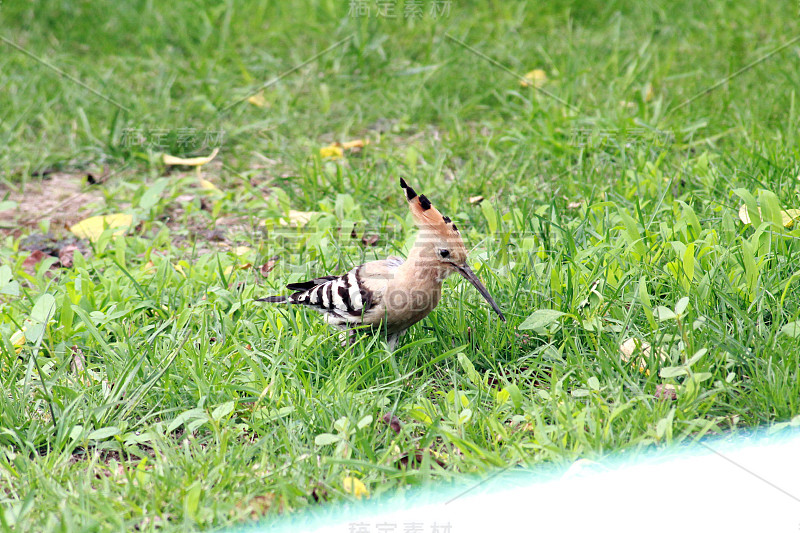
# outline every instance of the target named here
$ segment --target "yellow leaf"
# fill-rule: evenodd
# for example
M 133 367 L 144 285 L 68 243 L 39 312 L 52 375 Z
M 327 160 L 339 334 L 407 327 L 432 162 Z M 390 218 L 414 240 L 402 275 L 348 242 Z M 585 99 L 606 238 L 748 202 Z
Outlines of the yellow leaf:
M 524 80 L 520 80 L 520 85 L 524 87 L 535 86 L 533 87 L 539 88 L 543 86 L 547 80 L 547 76 L 544 70 L 540 69 L 536 69 L 527 73 L 523 76 Z
M 173 264 L 174 269 L 178 272 L 185 278 L 187 278 L 187 274 L 185 272 L 183 268 L 180 264 Z
M 654 95 L 654 91 L 652 86 L 649 82 L 646 86 L 645 90 L 645 94 L 644 101 L 649 102 L 653 99 Z
M 634 338 L 629 338 L 620 345 L 620 358 L 625 362 L 630 362 L 634 361 L 634 355 L 638 350 L 642 355 L 635 358 L 639 366 L 639 371 L 649 375 L 650 373 L 646 366 L 646 362 L 645 357 L 649 357 L 653 351 L 650 343 Z M 661 361 L 666 361 L 667 355 L 665 350 L 660 348 L 655 351 Z
M 232 249 L 232 251 L 235 255 L 240 256 L 244 255 L 250 252 L 252 248 L 245 246 L 237 246 Z
M 70 231 L 80 238 L 86 238 L 95 243 L 99 239 L 105 229 L 110 228 L 120 228 L 114 232 L 114 235 L 119 235 L 123 233 L 129 228 L 134 218 L 128 214 L 117 213 L 117 214 L 94 216 L 81 221 L 70 227 Z
M 258 107 L 268 107 L 269 105 L 264 96 L 263 91 L 258 93 L 251 96 L 247 98 L 247 102 L 248 102 Z
M 365 484 L 360 479 L 350 476 L 348 476 L 343 479 L 342 484 L 344 491 L 357 499 L 361 499 L 362 496 L 369 498 L 370 494 Z
M 791 209 L 787 210 L 782 210 L 781 213 L 782 222 L 783 226 L 789 229 L 793 228 L 796 220 L 800 218 L 800 209 Z M 741 221 L 746 224 L 751 224 L 752 222 L 746 205 L 744 203 L 740 209 L 738 215 Z
M 233 267 L 234 266 L 230 265 L 224 269 L 224 274 L 226 277 L 230 275 L 233 271 Z
M 28 328 L 24 327 L 22 329 L 17 331 L 11 335 L 10 340 L 11 345 L 15 347 L 15 352 L 20 353 L 25 342 L 26 342 L 26 338 L 24 332 Z
M 738 215 L 741 221 L 746 224 L 751 224 L 751 220 L 748 211 L 747 207 L 744 203 L 740 209 Z
M 343 157 L 344 152 L 342 147 L 337 142 L 328 146 L 324 147 L 320 149 L 320 156 L 324 158 L 339 159 Z
M 788 229 L 792 229 L 794 227 L 795 223 L 800 217 L 800 209 L 790 209 L 781 212 L 782 220 L 783 225 Z
M 362 148 L 368 144 L 369 144 L 369 140 L 363 139 L 356 139 L 358 140 L 349 141 L 341 144 L 341 147 L 346 150 L 351 150 L 357 148 Z
M 162 157 L 164 164 L 169 165 L 200 166 L 208 163 L 215 158 L 219 151 L 219 147 L 216 147 L 209 156 L 204 157 L 182 158 L 166 154 L 164 153 Z
M 369 144 L 369 140 L 365 139 L 358 139 L 356 140 L 350 141 L 343 143 L 335 142 L 327 146 L 320 149 L 320 153 L 321 157 L 325 158 L 338 159 L 344 157 L 344 151 L 349 150 L 360 149 Z
M 311 219 L 315 215 L 319 214 L 318 212 L 310 211 L 302 211 L 290 210 L 288 216 L 290 222 L 288 224 L 285 220 L 281 219 L 280 222 L 281 225 L 285 226 L 289 225 L 299 227 L 305 226 Z
M 199 182 L 201 189 L 207 190 L 219 193 L 223 192 L 222 191 L 210 181 L 204 179 L 200 179 Z

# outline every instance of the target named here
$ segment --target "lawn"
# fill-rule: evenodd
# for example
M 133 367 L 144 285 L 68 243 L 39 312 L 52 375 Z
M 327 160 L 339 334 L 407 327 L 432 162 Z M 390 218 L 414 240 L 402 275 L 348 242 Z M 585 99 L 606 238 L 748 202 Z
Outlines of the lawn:
M 800 142 L 797 95 L 800 82 L 800 5 L 796 2 L 515 2 L 173 1 L 50 0 L 6 2 L 0 10 L 0 526 L 16 530 L 179 531 L 240 525 L 312 507 L 390 495 L 423 485 L 479 479 L 505 467 L 555 466 L 687 444 L 711 435 L 742 435 L 759 426 L 782 432 L 800 424 Z M 457 223 L 471 250 L 471 264 L 509 320 L 502 323 L 470 285 L 456 275 L 446 281 L 442 303 L 389 353 L 380 339 L 366 336 L 349 348 L 311 311 L 255 302 L 309 276 L 345 272 L 363 261 L 406 253 L 416 232 L 397 182 L 401 176 Z M 205 157 L 217 148 L 216 157 L 201 166 L 167 165 L 163 156 Z M 79 222 L 95 215 L 112 215 L 91 234 Z

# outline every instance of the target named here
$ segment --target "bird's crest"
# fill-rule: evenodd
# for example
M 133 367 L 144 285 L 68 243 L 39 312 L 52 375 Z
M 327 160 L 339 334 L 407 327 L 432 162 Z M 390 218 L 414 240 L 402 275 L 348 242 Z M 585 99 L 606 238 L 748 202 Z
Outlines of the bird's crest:
M 430 201 L 424 194 L 418 195 L 414 189 L 406 183 L 404 179 L 400 177 L 400 185 L 404 192 L 409 205 L 410 210 L 417 226 L 421 229 L 427 229 L 445 235 L 459 235 L 458 229 L 449 217 L 443 215 L 434 207 Z

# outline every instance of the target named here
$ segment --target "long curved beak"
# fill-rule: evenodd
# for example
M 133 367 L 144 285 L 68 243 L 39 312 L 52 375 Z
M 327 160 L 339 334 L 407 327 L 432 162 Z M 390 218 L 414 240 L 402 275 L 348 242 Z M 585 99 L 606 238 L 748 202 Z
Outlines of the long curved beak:
M 503 321 L 506 320 L 500 309 L 486 288 L 477 277 L 473 271 L 467 265 L 454 265 L 457 271 L 475 287 L 478 291 L 491 306 Z

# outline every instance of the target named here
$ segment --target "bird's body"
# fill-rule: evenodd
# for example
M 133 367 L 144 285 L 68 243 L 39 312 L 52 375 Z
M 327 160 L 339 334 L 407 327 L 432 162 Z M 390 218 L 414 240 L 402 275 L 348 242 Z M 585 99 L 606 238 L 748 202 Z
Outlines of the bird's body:
M 406 260 L 392 256 L 386 259 L 368 262 L 358 266 L 341 276 L 327 276 L 300 283 L 288 284 L 287 288 L 296 292 L 288 296 L 275 296 L 261 299 L 266 302 L 305 305 L 323 314 L 327 323 L 342 330 L 354 333 L 359 328 L 368 328 L 386 335 L 388 344 L 393 348 L 402 334 L 412 325 L 426 317 L 439 303 L 443 281 L 450 274 L 457 271 L 470 281 L 489 302 L 503 320 L 503 315 L 487 291 L 466 264 L 466 250 L 456 227 L 447 217 L 443 217 L 423 195 L 419 196 L 401 179 L 412 213 L 421 231 Z

